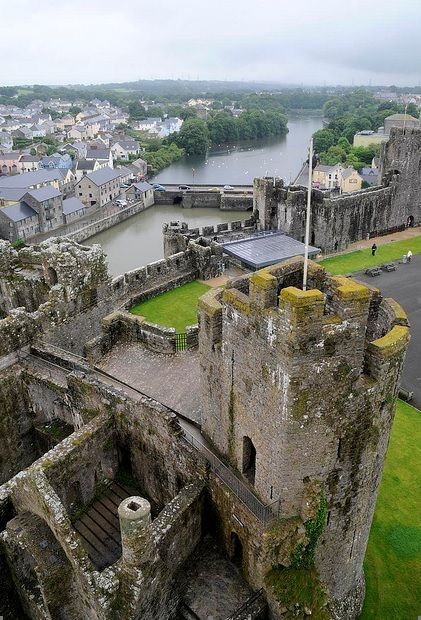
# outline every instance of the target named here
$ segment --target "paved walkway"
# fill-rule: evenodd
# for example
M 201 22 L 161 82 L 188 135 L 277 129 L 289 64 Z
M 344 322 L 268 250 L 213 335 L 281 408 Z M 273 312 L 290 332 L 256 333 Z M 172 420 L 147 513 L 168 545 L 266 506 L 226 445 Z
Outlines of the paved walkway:
M 377 246 L 393 242 L 412 238 L 421 235 L 421 226 L 416 227 L 405 228 L 405 230 L 391 234 L 368 239 L 358 241 L 354 243 L 350 244 L 345 253 L 361 249 L 370 248 L 375 242 Z
M 185 351 L 172 355 L 165 355 L 152 352 L 139 343 L 117 345 L 112 351 L 104 357 L 98 367 L 117 378 L 146 393 L 165 405 L 181 413 L 188 418 L 197 423 L 201 423 L 201 403 L 199 386 L 199 364 L 198 351 Z
M 230 279 L 238 277 L 245 275 L 250 272 L 247 270 L 243 270 L 238 267 L 234 266 L 229 266 L 225 271 L 223 275 L 206 280 L 200 280 L 198 281 L 213 288 L 225 286 Z

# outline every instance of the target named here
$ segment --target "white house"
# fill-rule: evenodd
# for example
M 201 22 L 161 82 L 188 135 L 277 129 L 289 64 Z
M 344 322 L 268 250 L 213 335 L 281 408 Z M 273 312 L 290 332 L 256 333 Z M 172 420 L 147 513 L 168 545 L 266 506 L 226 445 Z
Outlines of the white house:
M 140 152 L 139 142 L 131 139 L 121 139 L 114 144 L 111 148 L 111 151 L 114 159 L 129 161 L 130 156 L 137 156 Z

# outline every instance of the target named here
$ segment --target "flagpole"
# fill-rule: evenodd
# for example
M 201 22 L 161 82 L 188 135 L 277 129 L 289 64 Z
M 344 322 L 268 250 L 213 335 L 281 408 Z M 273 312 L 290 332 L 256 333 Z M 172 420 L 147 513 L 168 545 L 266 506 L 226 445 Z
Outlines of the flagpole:
M 307 195 L 307 208 L 306 215 L 305 238 L 305 250 L 304 257 L 303 280 L 303 291 L 306 291 L 307 285 L 308 259 L 309 240 L 310 226 L 311 201 L 312 183 L 312 170 L 313 148 L 313 136 L 310 141 L 309 160 L 308 190 Z

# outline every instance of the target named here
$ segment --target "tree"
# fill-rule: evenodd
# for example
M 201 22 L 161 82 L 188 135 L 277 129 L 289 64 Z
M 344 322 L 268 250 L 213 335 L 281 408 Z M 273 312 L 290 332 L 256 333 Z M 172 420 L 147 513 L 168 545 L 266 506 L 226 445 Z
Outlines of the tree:
M 232 115 L 226 112 L 218 112 L 207 122 L 211 142 L 215 144 L 237 141 L 239 135 L 236 120 Z
M 332 146 L 334 146 L 337 140 L 337 136 L 335 132 L 331 129 L 322 129 L 315 132 L 313 136 L 313 144 L 315 152 L 320 153 L 325 152 Z
M 347 153 L 350 151 L 351 147 L 351 145 L 347 138 L 343 137 L 340 137 L 337 144 L 340 147 Z
M 140 101 L 133 101 L 128 104 L 128 110 L 130 118 L 136 120 L 141 120 L 146 118 L 146 111 L 144 107 L 138 102 Z
M 342 163 L 347 159 L 347 154 L 345 150 L 338 146 L 333 146 L 328 149 L 328 151 L 321 154 L 320 157 L 321 163 L 327 165 L 334 165 L 338 163 Z
M 192 118 L 197 118 L 197 112 L 192 108 L 184 108 L 181 112 L 179 118 L 180 118 L 185 121 Z
M 180 131 L 174 139 L 177 145 L 185 151 L 186 155 L 198 155 L 205 156 L 210 144 L 209 132 L 207 124 L 204 120 L 198 119 L 188 119 L 183 124 Z

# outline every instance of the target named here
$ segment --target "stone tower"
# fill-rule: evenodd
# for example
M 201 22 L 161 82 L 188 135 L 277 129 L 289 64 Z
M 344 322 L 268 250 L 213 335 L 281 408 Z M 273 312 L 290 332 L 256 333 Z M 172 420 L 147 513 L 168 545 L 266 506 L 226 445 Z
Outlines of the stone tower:
M 315 548 L 315 562 L 322 582 L 326 585 L 335 610 L 334 618 L 356 618 L 362 605 L 364 590 L 362 566 L 392 422 L 400 374 L 409 337 L 406 315 L 395 301 L 381 298 L 379 291 L 343 277 L 329 277 L 319 265 L 310 262 L 308 291 L 301 291 L 302 259 L 296 258 L 235 280 L 224 292 L 212 291 L 200 299 L 200 350 L 203 396 L 203 431 L 220 452 L 254 489 L 264 503 L 280 499 L 280 520 L 300 517 L 304 524 L 309 518 L 309 508 L 315 489 L 327 509 L 325 525 Z
M 409 218 L 411 225 L 421 223 L 421 128 L 404 128 L 393 127 L 390 132 L 389 140 L 382 145 L 380 175 L 384 184 L 389 182 L 394 175 L 397 180 L 393 200 L 394 211 L 400 213 L 402 221 Z

